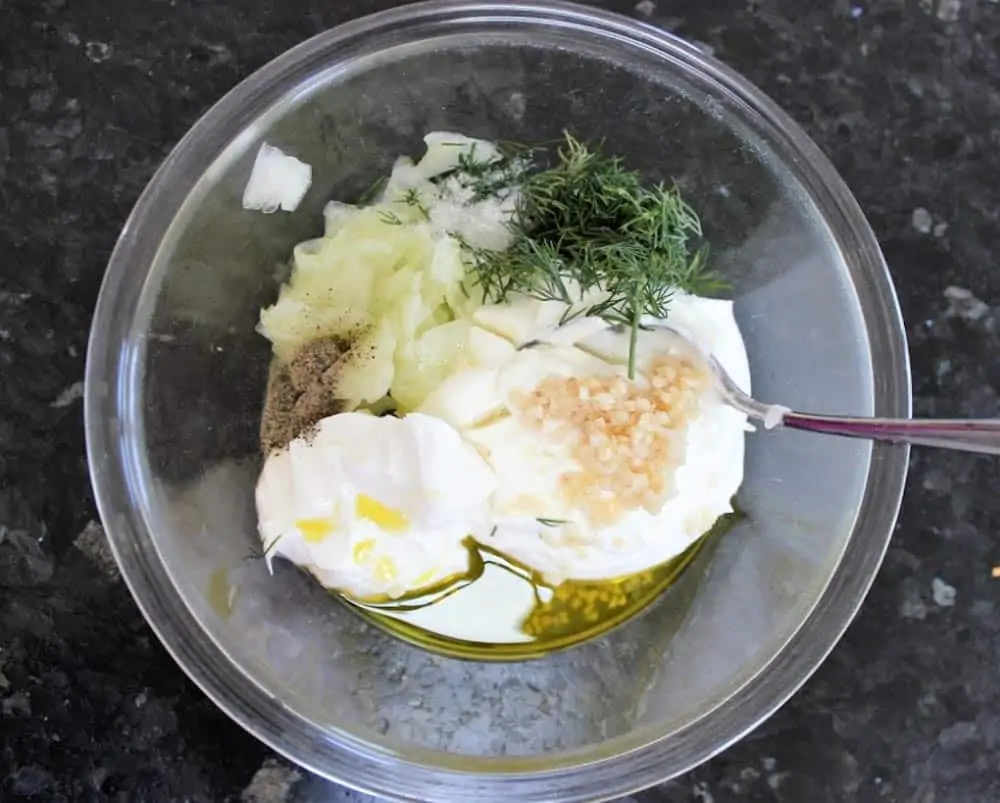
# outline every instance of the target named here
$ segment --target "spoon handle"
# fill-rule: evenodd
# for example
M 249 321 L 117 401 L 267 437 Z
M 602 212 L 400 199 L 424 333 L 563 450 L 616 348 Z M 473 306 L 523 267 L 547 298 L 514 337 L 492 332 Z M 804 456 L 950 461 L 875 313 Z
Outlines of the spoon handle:
M 782 425 L 796 429 L 860 438 L 928 446 L 970 452 L 1000 455 L 1000 419 L 896 419 L 839 417 L 787 412 L 783 414 Z

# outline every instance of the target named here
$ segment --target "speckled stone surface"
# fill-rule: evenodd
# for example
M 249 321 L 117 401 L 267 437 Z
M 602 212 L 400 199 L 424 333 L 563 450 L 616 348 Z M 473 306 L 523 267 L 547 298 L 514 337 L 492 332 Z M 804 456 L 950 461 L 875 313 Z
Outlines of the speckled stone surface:
M 0 801 L 240 801 L 259 803 L 368 800 L 300 772 L 274 756 L 215 709 L 175 666 L 141 618 L 107 553 L 86 474 L 80 402 L 87 331 L 104 266 L 127 212 L 159 162 L 200 113 L 240 79 L 300 40 L 344 19 L 393 4 L 368 0 L 227 0 L 0 0 Z M 911 344 L 917 414 L 997 416 L 1000 381 L 1000 68 L 1000 5 L 990 0 L 642 0 L 599 4 L 645 18 L 709 47 L 771 95 L 818 141 L 854 190 L 882 243 L 899 289 Z M 912 803 L 976 803 L 1000 800 L 1000 581 L 990 571 L 1000 560 L 1000 462 L 979 457 L 922 452 L 914 454 L 909 489 L 895 539 L 869 599 L 841 644 L 794 700 L 750 737 L 693 773 L 630 799 L 646 803 L 889 801 Z

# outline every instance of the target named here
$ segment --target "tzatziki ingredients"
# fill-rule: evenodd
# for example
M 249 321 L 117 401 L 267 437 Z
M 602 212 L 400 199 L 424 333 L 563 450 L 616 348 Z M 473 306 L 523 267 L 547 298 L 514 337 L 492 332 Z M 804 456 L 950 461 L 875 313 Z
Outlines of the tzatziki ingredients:
M 469 645 L 570 644 L 605 630 L 650 602 L 684 565 L 703 536 L 734 510 L 732 501 L 742 482 L 746 418 L 719 399 L 702 354 L 710 354 L 749 392 L 750 368 L 731 302 L 699 295 L 719 286 L 700 249 L 701 223 L 673 185 L 647 186 L 617 158 L 603 156 L 567 134 L 546 169 L 537 150 L 499 146 L 453 132 L 432 132 L 422 159 L 398 158 L 384 187 L 368 206 L 329 202 L 322 236 L 295 246 L 289 280 L 260 316 L 259 331 L 272 342 L 274 360 L 260 436 L 266 459 L 256 491 L 260 537 L 267 558 L 284 557 L 388 627 L 420 643 L 437 638 L 462 642 L 453 654 L 477 655 Z M 687 345 L 652 324 L 666 319 L 689 339 Z

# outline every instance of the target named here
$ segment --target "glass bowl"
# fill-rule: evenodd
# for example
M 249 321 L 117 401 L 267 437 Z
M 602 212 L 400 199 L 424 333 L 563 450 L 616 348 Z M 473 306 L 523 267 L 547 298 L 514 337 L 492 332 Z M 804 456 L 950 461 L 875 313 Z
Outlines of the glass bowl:
M 419 155 L 424 132 L 444 128 L 494 140 L 545 141 L 567 129 L 586 141 L 601 141 L 653 180 L 675 178 L 702 216 L 715 264 L 730 280 L 759 398 L 819 412 L 907 417 L 911 405 L 905 339 L 894 293 L 876 242 L 851 194 L 817 148 L 773 103 L 733 72 L 688 44 L 650 27 L 592 9 L 546 2 L 432 2 L 410 5 L 348 24 L 309 40 L 264 67 L 223 98 L 176 146 L 137 203 L 110 261 L 94 319 L 86 376 L 86 423 L 90 464 L 100 510 L 123 574 L 145 616 L 179 664 L 222 709 L 271 747 L 316 773 L 376 795 L 409 800 L 588 801 L 613 798 L 688 770 L 756 726 L 795 691 L 831 649 L 861 603 L 889 540 L 904 483 L 907 449 L 791 432 L 759 432 L 749 435 L 745 482 L 737 502 L 747 518 L 701 551 L 676 584 L 643 614 L 589 644 L 522 663 L 479 663 L 436 656 L 384 634 L 286 564 L 270 578 L 261 562 L 244 560 L 257 542 L 252 492 L 260 463 L 257 432 L 269 355 L 268 343 L 254 331 L 259 308 L 272 301 L 293 244 L 320 232 L 325 201 L 356 198 L 403 153 Z M 314 182 L 298 212 L 266 216 L 241 209 L 241 195 L 262 139 L 312 164 Z

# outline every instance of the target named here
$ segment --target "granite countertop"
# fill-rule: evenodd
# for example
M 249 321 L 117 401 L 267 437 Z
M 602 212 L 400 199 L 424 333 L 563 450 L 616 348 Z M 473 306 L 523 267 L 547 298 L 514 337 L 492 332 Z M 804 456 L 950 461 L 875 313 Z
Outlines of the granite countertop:
M 0 0 L 0 799 L 52 801 L 357 801 L 368 799 L 307 776 L 276 757 L 217 710 L 176 667 L 144 622 L 109 557 L 88 481 L 80 401 L 89 321 L 107 259 L 125 217 L 159 162 L 200 113 L 241 79 L 291 45 L 346 18 L 394 4 L 372 0 L 272 2 L 268 0 Z M 882 243 L 900 294 L 911 346 L 917 414 L 996 417 L 1000 384 L 1000 276 L 994 256 L 1000 246 L 1000 8 L 996 0 L 646 0 L 594 3 L 644 18 L 703 44 L 770 94 L 814 137 L 852 187 Z M 703 768 L 633 798 L 648 803 L 880 801 L 958 803 L 1000 800 L 1000 584 L 990 571 L 1000 560 L 1000 462 L 979 456 L 917 451 L 896 536 L 866 605 L 840 645 L 799 694 L 760 729 Z

